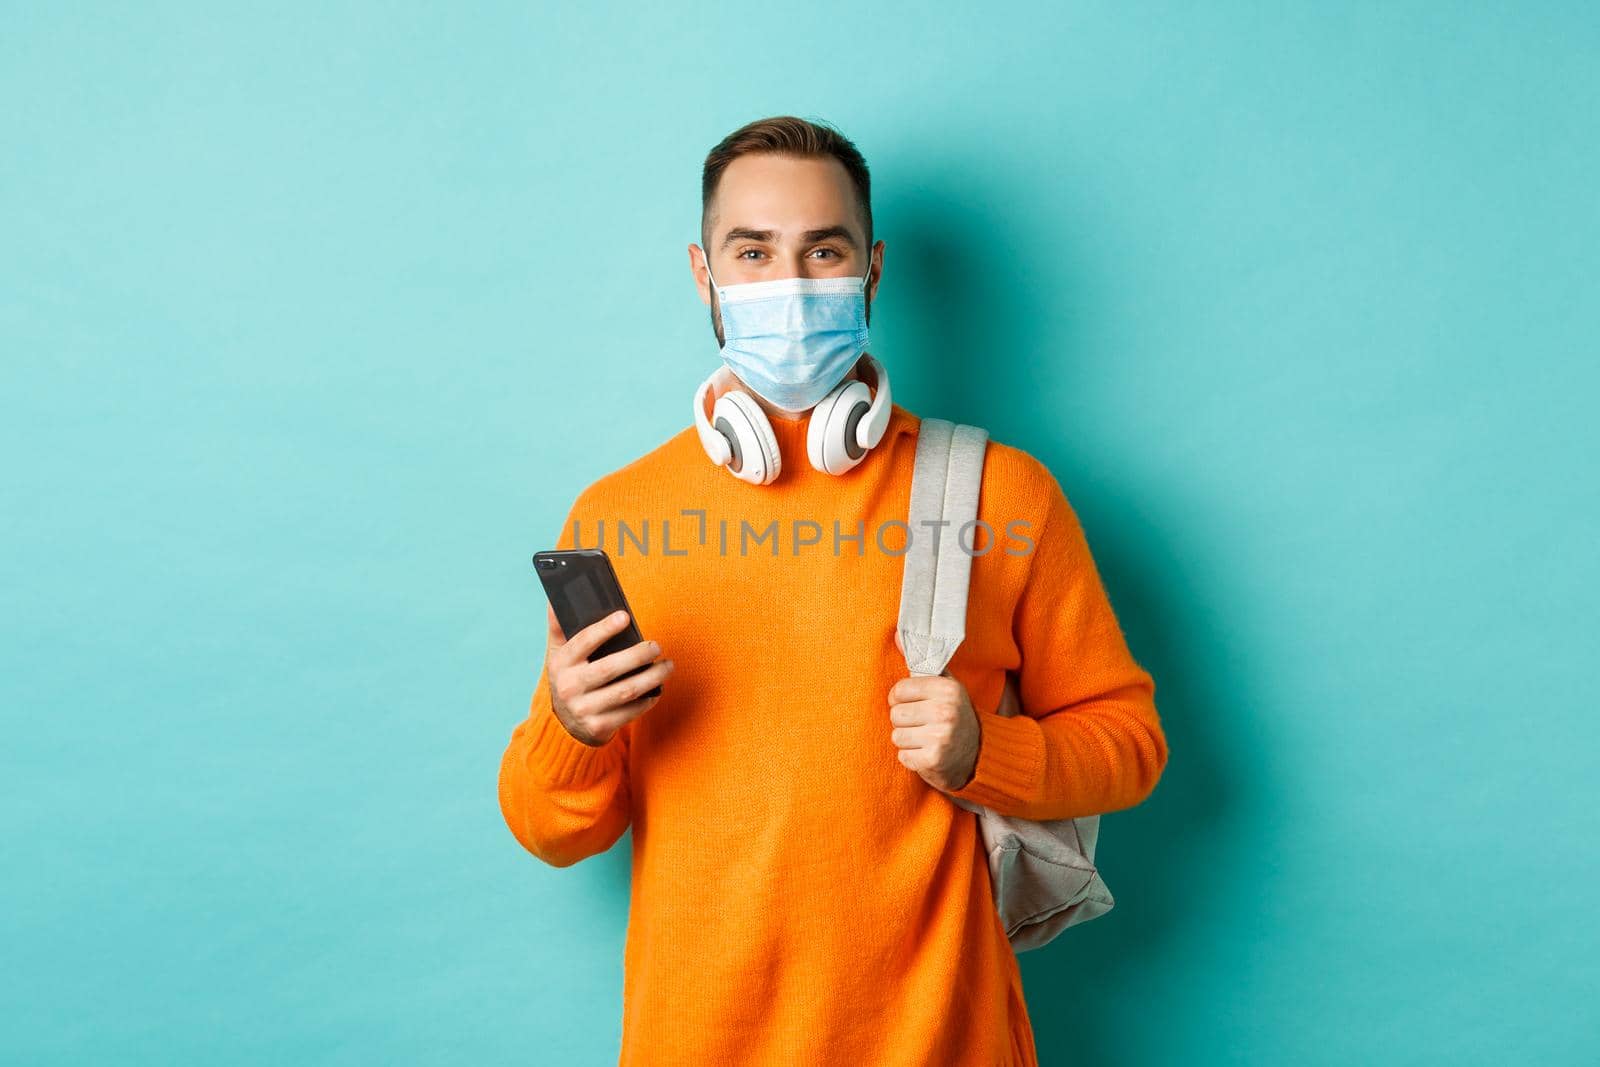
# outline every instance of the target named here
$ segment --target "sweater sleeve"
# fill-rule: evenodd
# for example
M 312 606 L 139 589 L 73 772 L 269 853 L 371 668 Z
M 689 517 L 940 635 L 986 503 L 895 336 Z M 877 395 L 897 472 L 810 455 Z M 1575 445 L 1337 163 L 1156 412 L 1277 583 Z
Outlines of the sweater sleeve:
M 497 793 L 502 814 L 513 835 L 528 851 L 552 866 L 565 867 L 610 848 L 628 826 L 631 816 L 627 767 L 631 722 L 622 727 L 602 746 L 590 746 L 570 734 L 552 709 L 547 648 L 545 665 L 534 688 L 529 716 L 515 727 L 501 761 Z M 573 548 L 572 521 L 578 508 L 576 502 L 556 547 Z
M 1019 686 L 1021 713 L 1011 716 L 979 708 L 980 754 L 972 780 L 951 794 L 978 803 L 1003 816 L 1047 820 L 1106 813 L 1138 805 L 1153 791 L 1167 760 L 1167 744 L 1153 700 L 1154 680 L 1133 658 L 1105 591 L 1082 528 L 1055 477 L 1049 475 L 1046 516 L 1030 554 L 1029 571 L 1013 617 L 1015 639 L 1021 651 Z

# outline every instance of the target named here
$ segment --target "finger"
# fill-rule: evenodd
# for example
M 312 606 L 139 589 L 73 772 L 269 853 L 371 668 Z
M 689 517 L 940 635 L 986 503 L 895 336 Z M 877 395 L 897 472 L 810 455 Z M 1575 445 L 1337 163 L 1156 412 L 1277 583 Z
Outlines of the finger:
M 560 625 L 552 605 L 547 600 L 547 646 L 552 650 L 559 648 L 567 639 L 565 634 Z
M 910 727 L 926 724 L 928 701 L 913 701 L 890 704 L 889 715 L 891 723 L 897 726 Z
M 589 695 L 595 714 L 614 711 L 640 698 L 650 689 L 663 682 L 674 670 L 674 662 L 668 658 L 653 664 L 645 670 L 592 691 Z
M 942 697 L 922 700 L 903 702 L 891 706 L 891 720 L 900 725 L 915 726 L 930 726 L 946 724 L 952 720 L 951 703 Z M 902 715 L 912 721 L 902 722 L 896 717 Z
M 889 698 L 892 703 L 899 703 L 932 698 L 949 692 L 954 679 L 948 676 L 912 675 L 899 679 L 889 690 Z
M 929 747 L 927 736 L 921 731 L 914 727 L 898 727 L 890 730 L 890 739 L 897 749 L 914 751 Z
M 611 734 L 620 729 L 629 722 L 641 716 L 660 700 L 660 696 L 642 697 L 615 708 L 599 713 L 596 717 L 596 722 L 599 729 Z
M 627 648 L 578 666 L 585 689 L 596 689 L 635 668 L 651 662 L 660 654 L 660 646 L 656 641 L 639 641 Z
M 566 642 L 562 648 L 562 653 L 568 663 L 578 663 L 587 660 L 598 647 L 611 637 L 625 629 L 629 620 L 626 612 L 620 609 L 611 614 L 581 629 Z

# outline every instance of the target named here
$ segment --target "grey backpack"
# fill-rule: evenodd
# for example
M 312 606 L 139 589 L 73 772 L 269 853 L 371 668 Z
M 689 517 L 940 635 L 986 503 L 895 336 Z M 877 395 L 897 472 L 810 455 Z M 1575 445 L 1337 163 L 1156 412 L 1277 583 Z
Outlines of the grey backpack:
M 940 675 L 965 636 L 967 600 L 979 491 L 988 436 L 985 429 L 926 417 L 920 423 L 910 496 L 909 543 L 904 558 L 897 638 L 912 675 Z M 1105 914 L 1114 903 L 1094 863 L 1099 815 L 1044 821 L 1002 816 L 981 805 L 950 796 L 951 802 L 977 815 L 997 907 L 1010 942 L 1017 952 L 1042 947 L 1068 926 Z M 1021 711 L 1010 674 L 999 713 L 1015 714 Z M 935 527 L 922 524 L 940 522 L 935 550 Z

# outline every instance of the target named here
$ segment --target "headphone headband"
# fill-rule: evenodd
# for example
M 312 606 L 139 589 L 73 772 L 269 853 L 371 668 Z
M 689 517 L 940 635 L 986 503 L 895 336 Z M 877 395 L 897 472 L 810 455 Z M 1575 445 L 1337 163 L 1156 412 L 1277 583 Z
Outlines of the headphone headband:
M 714 400 L 713 391 L 714 385 L 732 378 L 731 370 L 724 364 L 706 378 L 696 390 L 694 402 L 694 417 L 696 430 L 704 450 L 716 465 L 723 466 L 732 460 L 732 450 L 730 444 L 710 423 L 710 406 Z
M 887 371 L 877 359 L 868 353 L 863 353 L 862 360 L 871 368 L 874 377 L 872 402 L 867 412 L 858 424 L 856 433 L 858 445 L 864 449 L 871 449 L 877 445 L 886 431 L 891 413 L 891 393 Z

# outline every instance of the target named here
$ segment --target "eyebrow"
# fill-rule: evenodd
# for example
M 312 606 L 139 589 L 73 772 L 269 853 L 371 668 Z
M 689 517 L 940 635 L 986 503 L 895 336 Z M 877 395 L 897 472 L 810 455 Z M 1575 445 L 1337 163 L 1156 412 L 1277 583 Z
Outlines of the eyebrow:
M 805 231 L 800 236 L 805 244 L 832 238 L 843 238 L 853 246 L 856 244 L 854 236 L 848 228 L 842 225 L 833 225 L 827 227 Z M 759 230 L 737 227 L 728 232 L 721 243 L 721 247 L 725 248 L 739 240 L 751 240 L 772 243 L 777 236 L 774 230 Z

